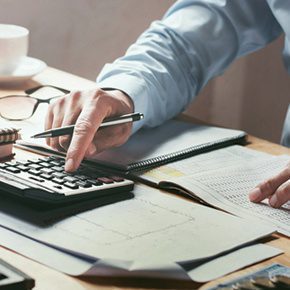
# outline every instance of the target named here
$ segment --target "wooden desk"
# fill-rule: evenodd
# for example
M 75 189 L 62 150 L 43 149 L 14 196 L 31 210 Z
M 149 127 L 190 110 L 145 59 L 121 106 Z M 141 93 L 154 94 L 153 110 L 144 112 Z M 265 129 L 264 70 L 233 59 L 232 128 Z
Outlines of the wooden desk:
M 63 290 L 94 289 L 158 289 L 199 289 L 205 289 L 210 286 L 214 285 L 218 282 L 252 271 L 266 265 L 276 262 L 290 266 L 290 239 L 276 234 L 274 239 L 265 242 L 271 245 L 275 246 L 284 250 L 284 254 L 247 268 L 236 272 L 230 275 L 204 285 L 198 285 L 192 282 L 184 282 L 168 280 L 153 280 L 141 279 L 137 280 L 119 279 L 104 279 L 100 278 L 90 279 L 81 279 L 73 278 L 48 268 L 29 259 L 23 257 L 0 246 L 0 257 L 35 278 L 37 290 L 54 290 L 59 289 Z M 26 89 L 37 85 L 44 84 L 54 85 L 73 90 L 97 87 L 95 82 L 84 79 L 52 68 L 48 68 L 32 80 L 25 83 L 16 85 L 8 84 L 0 84 L 0 96 L 23 92 Z M 249 137 L 249 143 L 248 147 L 273 154 L 277 155 L 282 154 L 290 154 L 290 149 L 253 137 Z M 31 153 L 18 150 L 17 155 L 26 156 Z

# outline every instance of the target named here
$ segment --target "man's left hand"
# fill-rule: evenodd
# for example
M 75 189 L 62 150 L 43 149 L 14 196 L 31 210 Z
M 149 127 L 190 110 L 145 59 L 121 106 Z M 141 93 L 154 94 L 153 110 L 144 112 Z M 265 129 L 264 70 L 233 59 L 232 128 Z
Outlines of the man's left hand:
M 260 202 L 265 199 L 269 197 L 269 204 L 274 208 L 279 208 L 290 200 L 290 162 L 287 167 L 281 172 L 277 175 L 263 182 L 256 187 L 250 192 L 249 197 L 250 201 L 255 202 Z

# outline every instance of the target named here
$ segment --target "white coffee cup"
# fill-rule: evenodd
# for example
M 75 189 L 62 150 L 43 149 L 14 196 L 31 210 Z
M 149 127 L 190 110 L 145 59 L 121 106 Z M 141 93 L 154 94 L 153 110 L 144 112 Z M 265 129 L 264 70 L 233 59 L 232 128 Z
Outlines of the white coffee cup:
M 21 26 L 6 24 L 0 24 L 0 75 L 9 75 L 13 73 L 13 72 L 21 62 L 23 58 L 27 56 L 28 50 L 28 42 L 29 30 Z

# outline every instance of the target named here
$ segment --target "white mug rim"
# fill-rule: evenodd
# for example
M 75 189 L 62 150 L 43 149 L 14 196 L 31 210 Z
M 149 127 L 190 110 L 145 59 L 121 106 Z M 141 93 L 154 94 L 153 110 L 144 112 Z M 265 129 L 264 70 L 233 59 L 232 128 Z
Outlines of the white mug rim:
M 0 39 L 11 39 L 25 37 L 29 35 L 29 30 L 26 28 L 22 26 L 18 25 L 10 24 L 6 24 L 0 23 L 0 32 L 2 27 L 7 29 L 8 27 L 13 29 L 13 30 L 17 32 L 10 35 L 1 35 L 1 31 L 0 34 Z

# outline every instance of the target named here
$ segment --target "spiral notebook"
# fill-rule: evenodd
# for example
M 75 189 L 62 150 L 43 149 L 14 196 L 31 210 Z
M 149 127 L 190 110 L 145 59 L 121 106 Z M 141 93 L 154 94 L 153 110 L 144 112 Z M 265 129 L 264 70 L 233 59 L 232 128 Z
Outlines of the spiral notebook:
M 147 129 L 142 129 L 130 137 L 126 144 L 103 152 L 99 154 L 95 158 L 87 160 L 91 163 L 119 171 L 124 172 L 134 172 L 147 170 L 158 166 L 202 153 L 228 146 L 236 144 L 244 144 L 246 137 L 246 133 L 242 131 L 210 126 L 203 126 L 181 121 L 171 120 L 158 127 Z M 35 152 L 64 155 L 64 153 L 58 152 L 45 145 L 45 141 L 41 139 L 32 139 L 28 140 L 24 139 L 17 142 L 17 146 L 28 149 Z
M 108 150 L 99 154 L 94 158 L 94 162 L 123 171 L 131 172 L 142 171 L 202 153 L 228 146 L 236 144 L 243 144 L 246 139 L 246 133 L 242 131 L 210 126 L 203 126 L 181 121 L 171 120 L 158 127 L 150 129 L 143 129 L 139 131 L 130 138 L 127 143 L 120 147 Z

